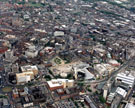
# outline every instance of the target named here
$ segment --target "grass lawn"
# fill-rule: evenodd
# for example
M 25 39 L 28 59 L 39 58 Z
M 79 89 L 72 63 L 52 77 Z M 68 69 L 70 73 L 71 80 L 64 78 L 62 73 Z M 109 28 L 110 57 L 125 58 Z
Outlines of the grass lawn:
M 40 3 L 30 3 L 32 2 L 28 3 L 29 6 L 36 7 L 40 7 L 44 6 Z
M 54 61 L 56 64 L 61 64 L 61 59 L 57 58 L 55 58 Z
M 71 61 L 67 59 L 66 61 L 65 59 L 65 64 L 71 63 Z
M 22 89 L 26 86 L 24 85 L 16 85 L 16 88 L 21 89 Z
M 6 0 L 0 0 L 0 2 L 6 2 Z
M 13 91 L 11 90 L 13 89 L 9 86 L 2 88 L 2 91 L 6 93 L 9 92 Z
M 6 98 L 8 97 L 4 95 L 0 95 L 0 98 Z

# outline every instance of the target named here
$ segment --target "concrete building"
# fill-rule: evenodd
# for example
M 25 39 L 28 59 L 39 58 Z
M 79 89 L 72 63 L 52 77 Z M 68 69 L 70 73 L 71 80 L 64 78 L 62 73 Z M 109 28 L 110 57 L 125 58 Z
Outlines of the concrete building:
M 54 34 L 54 36 L 64 36 L 64 32 L 62 31 L 55 31 Z
M 33 102 L 28 103 L 24 104 L 23 105 L 24 108 L 28 107 L 32 107 L 34 105 Z
M 19 97 L 19 93 L 17 88 L 16 88 L 12 90 L 13 94 L 14 99 L 15 98 L 18 98 Z
M 112 79 L 111 79 L 104 85 L 103 90 L 103 95 L 104 99 L 107 99 L 107 95 L 111 92 L 112 86 L 114 84 L 114 80 Z
M 16 73 L 19 72 L 19 68 L 18 64 L 13 64 L 12 67 L 12 72 Z
M 29 51 L 25 51 L 25 55 L 30 58 L 33 58 L 37 56 L 38 55 L 38 51 L 34 51 L 28 50 Z
M 50 90 L 53 90 L 65 88 L 69 88 L 74 86 L 74 80 L 62 79 L 54 79 L 50 81 L 47 81 L 48 87 L 49 85 Z
M 132 88 L 134 85 L 135 81 L 135 77 L 134 77 L 131 75 L 127 75 L 123 73 L 119 73 L 119 75 L 118 73 L 115 79 L 116 83 L 119 84 L 123 83 L 128 85 L 130 85 L 128 86 Z
M 38 70 L 37 66 L 25 65 L 27 66 L 23 66 L 22 65 L 21 70 L 23 73 L 26 72 L 33 72 L 34 75 L 37 75 L 38 74 Z
M 38 70 L 37 66 L 32 66 L 28 65 L 26 66 L 22 66 L 21 69 L 22 73 L 16 73 L 16 76 L 17 84 L 20 84 L 27 83 L 27 82 L 32 80 L 33 78 L 34 80 L 34 76 L 38 74 Z
M 43 28 L 43 30 L 41 29 L 35 29 L 36 32 L 47 33 Z
M 92 80 L 96 78 L 94 76 L 91 72 L 90 74 L 90 70 L 89 72 L 87 68 L 89 67 L 89 64 L 81 63 L 79 64 L 78 64 L 74 66 L 73 65 L 73 69 L 75 73 L 75 79 L 78 79 L 78 74 L 80 73 L 84 74 L 85 78 L 84 76 L 85 80 Z
M 119 61 L 113 60 L 112 59 L 108 61 L 109 64 L 113 66 L 120 66 L 120 63 L 117 62 Z
M 5 58 L 7 59 L 11 59 L 13 56 L 13 50 L 10 50 L 10 49 L 6 51 L 5 54 Z
M 126 108 L 135 108 L 135 105 L 131 103 L 127 103 L 125 107 Z
M 62 44 L 56 43 L 55 44 L 55 49 L 58 50 L 62 49 Z
M 110 93 L 107 98 L 107 99 L 106 103 L 109 104 L 111 104 L 116 94 L 117 93 Z
M 54 48 L 52 47 L 45 47 L 43 51 L 44 52 L 50 55 L 50 54 L 54 53 Z
M 102 64 L 96 64 L 95 66 L 94 64 L 94 68 L 101 76 L 105 76 L 108 75 L 108 71 L 104 65 Z
M 116 90 L 116 93 L 120 95 L 124 98 L 125 98 L 127 94 L 126 90 L 125 90 L 122 88 L 118 87 Z
M 84 99 L 86 102 L 87 104 L 88 102 L 89 107 L 92 108 L 97 108 L 95 104 L 94 104 L 89 96 L 85 96 Z
M 35 46 L 35 45 L 29 43 L 25 43 L 25 47 L 28 48 L 25 52 L 25 56 L 29 58 L 33 58 L 37 56 L 38 55 L 38 51 Z
M 34 78 L 33 72 L 25 72 L 23 73 L 17 73 L 16 76 L 17 84 L 21 84 L 28 83 L 30 81 L 32 81 L 30 80 Z
M 121 95 L 117 95 L 114 99 L 111 105 L 111 108 L 118 108 L 119 105 L 122 99 L 122 96 Z
M 18 58 L 19 57 L 14 56 L 14 51 L 10 49 L 8 49 L 5 53 L 5 61 L 12 62 L 12 63 L 16 61 Z
M 106 99 L 108 94 L 108 86 L 104 86 L 103 91 L 104 89 L 103 94 L 104 99 Z
M 98 64 L 94 65 L 94 69 L 101 75 L 103 76 L 107 76 L 108 74 L 112 74 L 111 73 L 115 68 L 109 64 L 101 63 L 103 64 Z

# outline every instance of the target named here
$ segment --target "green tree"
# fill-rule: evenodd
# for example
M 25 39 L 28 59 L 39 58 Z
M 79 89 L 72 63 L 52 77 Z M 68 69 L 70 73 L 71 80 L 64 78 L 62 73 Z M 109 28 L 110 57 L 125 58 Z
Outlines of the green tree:
M 99 96 L 99 98 L 100 102 L 105 103 L 106 101 L 103 96 Z

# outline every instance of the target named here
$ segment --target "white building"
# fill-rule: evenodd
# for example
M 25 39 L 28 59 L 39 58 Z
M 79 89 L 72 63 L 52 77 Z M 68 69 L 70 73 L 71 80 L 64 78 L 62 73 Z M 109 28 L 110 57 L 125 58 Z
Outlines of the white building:
M 24 108 L 28 107 L 33 106 L 33 102 L 24 104 L 23 105 Z
M 38 54 L 38 50 L 36 50 L 36 48 L 33 44 L 27 43 L 25 43 L 26 48 L 27 48 L 29 49 L 25 51 L 25 56 L 31 58 L 33 58 L 37 56 Z
M 89 67 L 89 64 L 81 63 L 79 65 L 78 63 L 75 67 L 74 65 L 73 68 L 75 73 L 75 77 L 77 80 L 78 76 L 77 78 L 78 72 L 81 72 L 85 74 L 85 79 L 88 80 L 95 79 L 94 75 L 91 73 L 90 74 L 90 70 L 89 72 L 87 68 Z
M 132 88 L 134 85 L 135 81 L 135 77 L 134 77 L 131 75 L 127 75 L 123 73 L 119 73 L 118 75 L 117 73 L 116 79 L 116 83 L 123 83 L 128 85 L 130 85 L 128 86 Z
M 28 83 L 30 80 L 31 82 L 31 76 L 29 75 L 22 75 L 16 74 L 17 80 L 17 84 L 21 84 Z
M 21 71 L 24 72 L 33 72 L 34 75 L 37 75 L 38 73 L 38 69 L 36 65 L 30 66 L 32 65 L 27 65 L 25 66 L 21 66 Z
M 62 44 L 56 43 L 55 44 L 55 49 L 58 50 L 58 49 L 62 49 Z
M 6 51 L 5 54 L 5 58 L 7 59 L 11 59 L 13 56 L 13 50 L 10 50 L 10 49 Z
M 111 74 L 112 71 L 114 71 L 115 67 L 109 64 L 101 63 L 103 64 L 96 64 L 95 63 L 94 68 L 100 75 L 104 76 L 108 76 L 107 75 Z
M 22 73 L 16 73 L 16 76 L 17 84 L 22 84 L 27 83 L 33 79 L 34 79 L 34 76 L 38 74 L 38 70 L 37 66 L 34 66 L 29 65 L 25 66 L 22 66 L 21 69 Z
M 54 36 L 64 36 L 64 32 L 62 31 L 55 31 L 54 34 Z
M 116 94 L 114 93 L 110 93 L 107 98 L 107 103 L 110 104 L 111 104 Z
M 94 64 L 94 69 L 101 75 L 106 75 L 104 74 L 108 75 L 108 71 L 104 65 L 100 64 L 96 64 L 95 66 Z
M 126 108 L 135 108 L 135 105 L 131 103 L 127 103 L 125 107 Z
M 33 58 L 37 56 L 38 55 L 38 51 L 33 51 L 27 50 L 29 51 L 25 51 L 25 55 L 30 58 Z
M 15 56 L 14 55 L 14 51 L 10 49 L 6 51 L 5 54 L 5 60 L 9 62 L 14 62 L 19 58 Z
M 45 33 L 47 32 L 43 29 L 35 29 L 36 32 Z
M 116 89 L 116 93 L 120 95 L 124 98 L 125 98 L 127 94 L 126 90 L 123 89 L 119 87 Z
M 47 81 L 47 83 L 50 89 L 52 90 L 60 88 L 73 87 L 74 85 L 74 80 L 62 79 L 52 79 L 51 81 Z
M 106 88 L 105 90 L 104 88 L 103 95 L 104 99 L 106 99 L 108 94 L 108 88 Z
M 106 100 L 108 94 L 111 92 L 112 86 L 114 84 L 114 80 L 111 79 L 104 85 L 103 90 L 104 90 L 103 92 L 103 96 Z
M 120 63 L 117 61 L 112 59 L 108 61 L 109 64 L 113 66 L 120 66 Z

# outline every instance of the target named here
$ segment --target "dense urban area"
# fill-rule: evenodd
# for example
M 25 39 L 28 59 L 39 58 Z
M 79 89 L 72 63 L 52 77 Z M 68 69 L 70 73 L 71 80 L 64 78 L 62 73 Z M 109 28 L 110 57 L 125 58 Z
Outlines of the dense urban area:
M 135 0 L 0 0 L 0 108 L 135 108 Z

